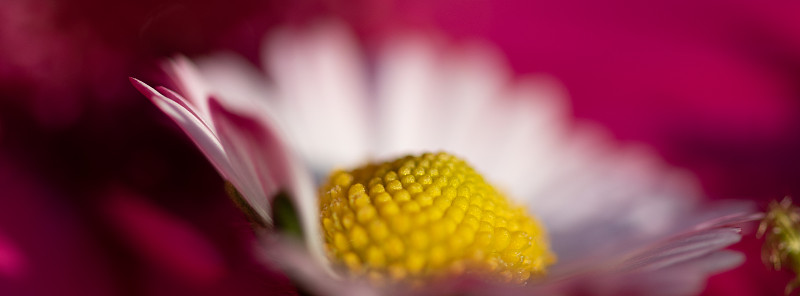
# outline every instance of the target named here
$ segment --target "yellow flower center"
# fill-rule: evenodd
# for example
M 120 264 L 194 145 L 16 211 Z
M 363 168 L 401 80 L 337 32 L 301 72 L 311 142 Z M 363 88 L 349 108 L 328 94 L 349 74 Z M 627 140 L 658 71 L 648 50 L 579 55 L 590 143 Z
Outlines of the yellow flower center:
M 334 262 L 345 266 L 353 276 L 367 276 L 376 281 L 421 281 L 426 278 L 473 273 L 503 282 L 524 283 L 533 276 L 544 275 L 547 266 L 555 262 L 555 255 L 550 251 L 547 236 L 543 227 L 521 207 L 513 204 L 489 184 L 464 161 L 446 153 L 431 154 L 427 153 L 420 156 L 408 156 L 392 161 L 379 164 L 370 164 L 354 170 L 334 172 L 320 191 L 321 218 L 328 254 Z

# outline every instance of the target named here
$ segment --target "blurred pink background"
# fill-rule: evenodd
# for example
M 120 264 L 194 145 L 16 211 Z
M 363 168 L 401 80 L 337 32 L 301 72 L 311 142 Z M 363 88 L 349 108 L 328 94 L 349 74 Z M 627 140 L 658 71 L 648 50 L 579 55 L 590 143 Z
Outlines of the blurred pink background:
M 751 199 L 763 207 L 771 199 L 800 194 L 800 17 L 800 2 L 728 0 L 614 1 L 458 0 L 375 1 L 315 0 L 291 1 L 189 1 L 12 0 L 0 2 L 0 268 L 0 295 L 237 295 L 296 294 L 295 289 L 279 271 L 263 267 L 250 253 L 254 238 L 245 219 L 225 196 L 221 179 L 184 134 L 128 83 L 128 75 L 154 82 L 164 82 L 158 66 L 161 59 L 180 53 L 192 56 L 230 49 L 256 61 L 262 35 L 277 25 L 301 24 L 321 16 L 343 18 L 358 34 L 367 49 L 383 36 L 405 31 L 440 32 L 458 42 L 479 39 L 494 43 L 507 57 L 516 73 L 547 73 L 559 79 L 570 92 L 574 116 L 606 126 L 618 140 L 646 143 L 671 164 L 694 171 L 710 199 Z M 733 248 L 744 251 L 749 258 L 740 268 L 712 277 L 704 295 L 781 295 L 790 273 L 770 271 L 760 261 L 760 242 L 751 234 Z

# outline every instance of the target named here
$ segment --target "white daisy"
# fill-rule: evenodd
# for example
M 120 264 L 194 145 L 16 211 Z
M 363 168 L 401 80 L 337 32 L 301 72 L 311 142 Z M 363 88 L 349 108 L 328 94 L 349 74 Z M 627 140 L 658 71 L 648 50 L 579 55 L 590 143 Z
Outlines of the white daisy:
M 706 204 L 689 174 L 666 166 L 642 147 L 615 145 L 599 128 L 571 121 L 564 92 L 554 80 L 544 76 L 514 77 L 489 46 L 472 45 L 454 48 L 435 38 L 407 36 L 386 42 L 370 59 L 361 54 L 353 38 L 340 25 L 325 23 L 308 30 L 283 29 L 269 36 L 263 47 L 264 73 L 235 54 L 220 54 L 193 61 L 178 57 L 166 66 L 181 94 L 159 87 L 154 89 L 133 78 L 134 85 L 179 124 L 219 171 L 239 192 L 257 219 L 268 226 L 262 254 L 281 265 L 307 290 L 319 294 L 380 294 L 470 292 L 477 294 L 523 293 L 616 295 L 621 293 L 682 295 L 699 292 L 708 274 L 738 265 L 742 255 L 721 249 L 740 240 L 740 230 L 734 225 L 757 218 L 746 203 Z M 330 172 L 432 151 L 446 151 L 463 158 L 515 204 L 524 205 L 535 228 L 540 220 L 548 234 L 524 236 L 542 249 L 538 257 L 518 254 L 526 264 L 538 260 L 547 271 L 535 272 L 525 285 L 472 278 L 481 272 L 456 272 L 436 280 L 398 281 L 378 283 L 362 271 L 373 271 L 372 275 L 436 274 L 431 253 L 423 254 L 420 271 L 402 264 L 411 260 L 408 253 L 398 253 L 399 273 L 390 273 L 382 250 L 372 257 L 363 249 L 347 258 L 347 248 L 357 248 L 359 238 L 372 241 L 364 244 L 383 247 L 371 232 L 358 237 L 340 224 L 325 224 L 328 206 L 319 202 L 336 194 L 334 177 L 325 181 Z M 291 200 L 302 227 L 304 248 L 273 231 L 273 203 L 284 191 Z M 339 250 L 334 240 L 338 228 L 350 237 Z M 363 219 L 385 219 L 384 210 L 372 211 Z M 547 250 L 547 241 L 558 262 L 548 267 Z M 369 191 L 368 202 L 376 203 L 376 192 Z M 512 269 L 517 274 L 531 274 L 531 270 Z M 413 244 L 406 235 L 402 243 Z

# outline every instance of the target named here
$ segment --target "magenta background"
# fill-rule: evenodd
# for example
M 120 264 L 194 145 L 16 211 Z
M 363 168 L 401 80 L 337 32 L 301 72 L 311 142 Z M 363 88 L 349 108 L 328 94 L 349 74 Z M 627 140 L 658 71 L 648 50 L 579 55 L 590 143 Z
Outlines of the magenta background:
M 562 81 L 571 94 L 574 116 L 606 126 L 617 139 L 646 143 L 672 164 L 697 173 L 710 199 L 751 199 L 763 206 L 768 200 L 800 193 L 800 5 L 795 1 L 608 1 L 456 0 L 379 2 L 335 0 L 275 1 L 96 1 L 0 1 L 0 269 L 0 294 L 7 295 L 254 295 L 294 293 L 294 289 L 278 271 L 264 269 L 249 253 L 253 240 L 248 225 L 224 195 L 221 179 L 177 127 L 128 84 L 128 75 L 152 82 L 163 79 L 157 68 L 159 60 L 179 52 L 191 56 L 228 48 L 255 60 L 261 35 L 277 24 L 300 23 L 319 15 L 344 17 L 368 47 L 381 37 L 400 31 L 442 32 L 457 41 L 484 39 L 500 47 L 517 73 L 549 73 Z M 704 295 L 781 295 L 789 273 L 769 271 L 760 263 L 759 244 L 750 234 L 734 248 L 745 251 L 749 259 L 741 268 L 713 277 Z

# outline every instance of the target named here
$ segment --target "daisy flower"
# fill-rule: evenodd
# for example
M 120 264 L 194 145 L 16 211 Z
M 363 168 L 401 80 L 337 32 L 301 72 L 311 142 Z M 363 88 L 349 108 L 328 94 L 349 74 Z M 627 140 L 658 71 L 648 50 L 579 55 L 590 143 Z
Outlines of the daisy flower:
M 737 224 L 757 218 L 746 203 L 706 204 L 689 174 L 663 164 L 643 147 L 615 144 L 598 127 L 570 120 L 564 89 L 547 76 L 514 77 L 490 46 L 476 44 L 453 46 L 435 37 L 407 36 L 389 40 L 370 55 L 360 53 L 356 40 L 340 25 L 325 22 L 309 29 L 281 29 L 268 36 L 263 47 L 263 72 L 234 54 L 220 54 L 191 61 L 179 56 L 165 66 L 179 91 L 151 87 L 132 77 L 133 84 L 183 129 L 230 184 L 248 214 L 256 221 L 264 238 L 259 254 L 284 268 L 303 290 L 317 294 L 339 295 L 472 293 L 477 294 L 533 293 L 550 294 L 645 294 L 684 295 L 698 292 L 709 274 L 733 267 L 743 260 L 738 253 L 721 250 L 741 239 Z M 301 234 L 292 238 L 290 228 Z

